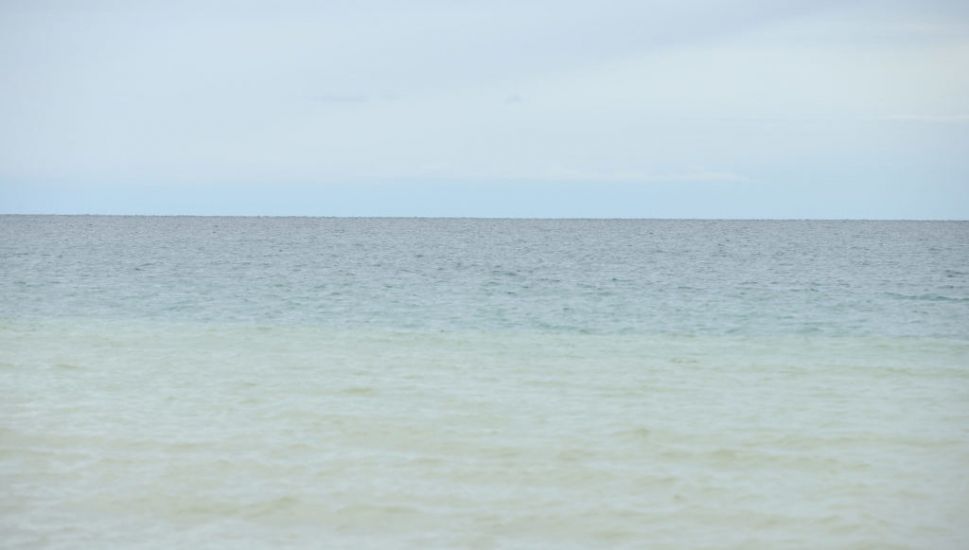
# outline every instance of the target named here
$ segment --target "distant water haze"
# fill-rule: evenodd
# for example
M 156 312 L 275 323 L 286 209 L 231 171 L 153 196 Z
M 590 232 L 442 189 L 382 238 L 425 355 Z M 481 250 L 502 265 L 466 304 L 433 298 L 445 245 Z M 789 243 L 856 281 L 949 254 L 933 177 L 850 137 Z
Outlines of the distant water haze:
M 716 547 L 961 548 L 969 538 L 969 494 L 964 480 L 969 444 L 969 222 L 825 222 L 590 220 L 518 220 L 0 216 L 0 485 L 3 489 L 0 545 L 14 547 L 464 547 L 567 548 Z

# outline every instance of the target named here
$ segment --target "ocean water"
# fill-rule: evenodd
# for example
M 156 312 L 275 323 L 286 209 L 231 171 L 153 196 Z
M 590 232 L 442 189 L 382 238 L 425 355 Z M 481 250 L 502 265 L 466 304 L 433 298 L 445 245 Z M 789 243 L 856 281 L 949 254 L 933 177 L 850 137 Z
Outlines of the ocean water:
M 0 548 L 172 548 L 964 548 L 969 547 L 969 222 L 522 220 L 0 216 Z

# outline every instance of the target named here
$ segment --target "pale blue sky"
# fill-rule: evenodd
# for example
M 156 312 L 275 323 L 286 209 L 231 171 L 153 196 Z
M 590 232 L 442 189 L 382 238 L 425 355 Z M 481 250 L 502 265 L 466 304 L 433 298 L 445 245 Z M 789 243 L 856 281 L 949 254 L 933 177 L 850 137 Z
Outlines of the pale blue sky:
M 206 0 L 157 2 L 6 0 L 0 8 L 0 212 L 311 215 L 844 218 L 969 218 L 969 3 L 958 1 L 660 1 L 474 0 L 213 2 Z

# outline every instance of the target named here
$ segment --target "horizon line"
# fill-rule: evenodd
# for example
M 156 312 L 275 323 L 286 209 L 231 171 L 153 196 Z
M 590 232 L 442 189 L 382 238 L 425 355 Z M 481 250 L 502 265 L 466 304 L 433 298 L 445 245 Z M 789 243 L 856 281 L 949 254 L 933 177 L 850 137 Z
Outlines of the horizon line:
M 0 216 L 47 217 L 147 217 L 172 218 L 275 218 L 336 219 L 352 220 L 359 219 L 414 220 L 466 220 L 497 221 L 737 221 L 741 222 L 762 221 L 789 221 L 794 222 L 817 221 L 846 222 L 969 222 L 969 218 L 827 218 L 823 217 L 809 218 L 734 217 L 712 218 L 690 217 L 584 217 L 568 216 L 559 217 L 527 216 L 411 216 L 401 215 L 395 216 L 379 215 L 371 216 L 361 215 L 357 216 L 280 214 L 142 214 L 68 213 L 44 213 L 0 212 Z

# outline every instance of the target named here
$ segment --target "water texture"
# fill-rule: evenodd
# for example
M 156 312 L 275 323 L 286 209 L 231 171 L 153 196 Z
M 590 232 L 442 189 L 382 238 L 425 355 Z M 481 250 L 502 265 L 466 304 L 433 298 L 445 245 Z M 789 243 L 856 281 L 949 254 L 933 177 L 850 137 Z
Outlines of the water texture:
M 482 548 L 695 547 L 965 548 L 969 531 L 969 222 L 811 222 L 92 217 L 0 216 L 0 547 L 227 547 Z

